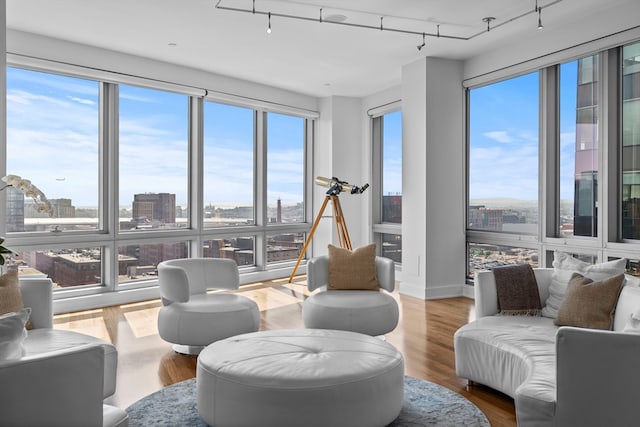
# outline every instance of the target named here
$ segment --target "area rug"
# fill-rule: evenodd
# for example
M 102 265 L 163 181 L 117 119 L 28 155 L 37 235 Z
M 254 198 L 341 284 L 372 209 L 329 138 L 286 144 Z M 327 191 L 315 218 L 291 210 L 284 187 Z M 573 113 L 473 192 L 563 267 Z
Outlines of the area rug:
M 439 385 L 405 375 L 404 401 L 401 413 L 388 427 L 419 427 L 428 426 L 451 427 L 489 427 L 490 424 L 485 416 L 475 405 L 459 394 Z M 196 407 L 196 390 L 194 378 L 169 386 L 150 395 L 134 403 L 126 409 L 129 416 L 129 427 L 159 426 L 176 427 L 204 427 L 208 425 L 199 417 Z

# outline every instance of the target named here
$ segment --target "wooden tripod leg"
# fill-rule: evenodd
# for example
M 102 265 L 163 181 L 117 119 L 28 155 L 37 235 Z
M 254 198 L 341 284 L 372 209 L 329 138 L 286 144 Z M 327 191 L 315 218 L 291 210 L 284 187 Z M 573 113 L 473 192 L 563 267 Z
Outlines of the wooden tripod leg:
M 297 259 L 295 266 L 290 275 L 289 279 L 289 283 L 292 283 L 293 278 L 301 262 L 304 257 L 308 247 L 317 228 L 321 219 L 327 204 L 330 199 L 330 196 L 326 196 L 313 224 L 308 235 L 304 245 Z
M 335 218 L 337 230 L 341 247 L 351 250 L 352 248 L 350 238 L 344 217 L 343 213 L 338 196 L 331 196 L 333 204 L 334 218 Z

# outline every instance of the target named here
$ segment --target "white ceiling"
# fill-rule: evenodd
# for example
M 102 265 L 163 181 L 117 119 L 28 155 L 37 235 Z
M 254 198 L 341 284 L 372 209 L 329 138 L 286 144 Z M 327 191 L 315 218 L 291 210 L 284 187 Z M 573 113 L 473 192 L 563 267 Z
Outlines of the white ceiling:
M 236 12 L 216 8 L 216 0 L 7 0 L 7 28 L 39 34 L 187 66 L 315 96 L 341 95 L 346 96 L 365 96 L 400 83 L 401 67 L 427 55 L 460 60 L 494 52 L 506 44 L 527 44 L 543 32 L 547 40 L 577 39 L 583 41 L 629 28 L 630 19 L 639 24 L 640 0 L 537 0 L 542 9 L 543 30 L 537 30 L 537 17 L 534 0 L 255 0 L 255 9 L 259 12 L 272 12 L 272 34 L 266 34 L 267 15 Z M 337 14 L 346 16 L 346 23 L 378 27 L 383 16 L 383 26 L 418 32 L 411 34 L 284 18 L 275 14 L 291 14 L 316 19 L 320 17 L 320 7 L 324 18 Z M 220 6 L 252 10 L 252 0 L 222 0 Z M 426 36 L 426 47 L 419 51 L 416 46 L 422 43 L 422 32 L 435 34 L 439 23 L 441 36 L 463 37 L 469 41 Z M 488 33 L 482 18 L 495 16 L 494 29 Z

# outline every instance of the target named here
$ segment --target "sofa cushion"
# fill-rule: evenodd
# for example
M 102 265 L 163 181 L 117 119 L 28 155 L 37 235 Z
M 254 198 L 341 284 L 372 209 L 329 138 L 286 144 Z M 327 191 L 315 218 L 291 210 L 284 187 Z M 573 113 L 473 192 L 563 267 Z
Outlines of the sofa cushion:
M 454 335 L 456 370 L 457 375 L 488 386 L 513 397 L 515 401 L 518 423 L 524 418 L 530 421 L 529 425 L 549 425 L 555 411 L 556 379 L 555 336 L 558 329 L 550 318 L 529 316 L 486 316 L 461 327 Z
M 375 261 L 376 251 L 376 245 L 374 243 L 356 249 L 352 251 L 332 245 L 328 245 L 329 260 L 328 261 L 328 279 L 327 290 L 379 290 Z
M 623 332 L 630 333 L 640 334 L 640 309 L 637 310 L 629 316 L 627 322 L 624 327 Z
M 549 290 L 549 295 L 542 310 L 542 316 L 553 318 L 557 317 L 559 307 L 564 299 L 568 284 L 574 272 L 578 272 L 584 276 L 596 281 L 602 280 L 616 275 L 624 273 L 626 266 L 626 259 L 620 259 L 598 264 L 591 264 L 577 259 L 569 254 L 558 251 L 555 251 L 553 265 L 554 269 Z
M 611 330 L 613 325 L 613 315 L 624 280 L 624 273 L 596 282 L 578 273 L 574 273 L 567 287 L 565 298 L 559 308 L 555 323 L 559 326 L 571 326 L 596 329 Z
M 30 308 L 25 308 L 17 312 L 12 312 L 0 315 L 0 361 L 7 360 L 20 359 L 25 353 L 23 343 L 27 335 L 25 327 L 27 321 L 28 321 L 31 310 Z
M 640 288 L 626 284 L 623 287 L 619 297 L 614 316 L 614 322 L 613 329 L 616 331 L 623 331 L 628 326 L 630 318 L 638 311 L 638 317 L 640 320 Z M 626 276 L 627 280 L 629 277 L 627 274 Z

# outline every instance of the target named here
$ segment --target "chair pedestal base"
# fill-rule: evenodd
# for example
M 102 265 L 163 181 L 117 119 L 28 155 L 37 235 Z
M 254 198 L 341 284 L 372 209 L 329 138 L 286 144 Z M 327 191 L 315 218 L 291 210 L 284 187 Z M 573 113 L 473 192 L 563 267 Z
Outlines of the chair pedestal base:
M 206 347 L 204 346 L 192 346 L 186 345 L 174 344 L 172 347 L 174 351 L 181 354 L 192 355 L 197 355 Z

